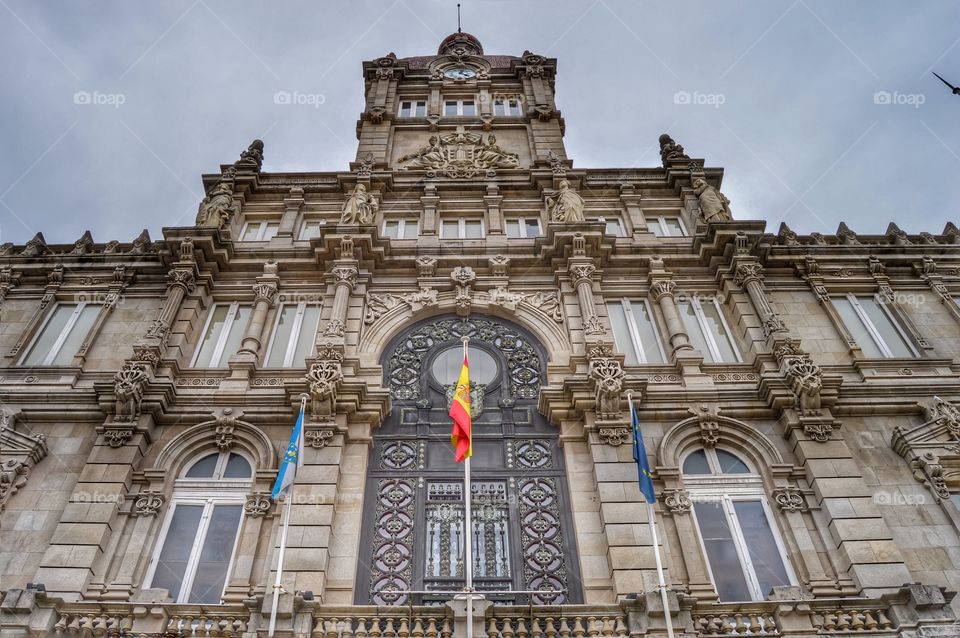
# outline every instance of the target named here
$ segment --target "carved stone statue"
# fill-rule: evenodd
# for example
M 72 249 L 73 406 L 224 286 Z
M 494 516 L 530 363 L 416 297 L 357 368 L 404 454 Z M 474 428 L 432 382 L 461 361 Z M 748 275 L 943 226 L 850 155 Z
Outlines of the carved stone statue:
M 256 171 L 260 171 L 263 163 L 263 156 L 264 144 L 262 140 L 256 139 L 249 145 L 247 150 L 242 152 L 239 159 L 235 162 L 235 166 L 242 167 L 253 167 Z
M 506 168 L 514 168 L 518 167 L 519 163 L 518 157 L 514 154 L 508 153 L 496 145 L 496 139 L 494 135 L 490 134 L 487 138 L 487 143 L 479 148 L 475 157 L 475 161 L 478 167 L 485 168 L 491 167 Z
M 147 367 L 145 363 L 134 361 L 127 361 L 114 376 L 116 401 L 114 419 L 116 421 L 135 421 L 140 413 L 140 408 L 145 384 L 148 379 Z
M 484 172 L 488 173 L 498 168 L 510 169 L 519 167 L 519 155 L 508 152 L 498 146 L 494 135 L 488 135 L 485 142 L 481 133 L 468 132 L 461 126 L 454 132 L 431 136 L 428 141 L 428 145 L 399 158 L 400 163 L 410 162 L 405 168 L 419 168 L 441 172 L 450 177 L 457 178 L 468 178 Z
M 331 419 L 335 413 L 335 402 L 338 385 L 343 378 L 340 359 L 335 358 L 319 360 L 312 365 L 306 376 L 311 402 L 311 418 L 314 422 Z
M 693 183 L 694 192 L 698 197 L 700 209 L 706 222 L 721 221 L 728 221 L 732 219 L 732 216 L 729 205 L 729 200 L 720 192 L 714 187 L 708 184 L 704 178 L 697 178 Z
M 221 228 L 229 218 L 234 209 L 233 196 L 233 186 L 232 182 L 225 180 L 217 183 L 209 192 L 200 203 L 196 220 L 196 226 L 208 228 Z
M 373 224 L 379 204 L 375 197 L 368 193 L 365 184 L 357 184 L 353 192 L 344 203 L 342 207 L 341 224 Z
M 660 153 L 664 167 L 668 167 L 671 160 L 690 159 L 684 152 L 683 147 L 675 142 L 670 135 L 664 133 L 659 137 Z
M 584 221 L 584 201 L 580 195 L 571 189 L 568 180 L 562 180 L 559 185 L 559 191 L 557 195 L 553 197 L 547 197 L 546 201 L 550 217 L 553 221 L 566 222 L 580 222 Z
M 440 145 L 439 136 L 431 136 L 428 141 L 428 145 L 411 154 L 405 155 L 399 159 L 400 162 L 413 161 L 412 166 L 436 169 L 440 168 L 445 164 L 446 160 L 443 149 Z

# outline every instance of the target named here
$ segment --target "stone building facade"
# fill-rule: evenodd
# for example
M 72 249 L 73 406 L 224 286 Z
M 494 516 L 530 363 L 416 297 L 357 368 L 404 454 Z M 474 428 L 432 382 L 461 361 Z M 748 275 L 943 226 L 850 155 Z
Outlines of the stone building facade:
M 959 636 L 953 590 L 960 577 L 960 233 L 952 223 L 939 233 L 859 235 L 841 222 L 835 235 L 768 232 L 763 221 L 738 221 L 720 190 L 723 172 L 690 155 L 667 134 L 660 137 L 662 166 L 579 170 L 564 151 L 564 120 L 554 98 L 557 61 L 537 54 L 485 55 L 476 37 L 456 32 L 431 56 L 399 58 L 392 54 L 363 64 L 366 104 L 357 126 L 357 160 L 341 172 L 273 173 L 263 170 L 264 144 L 257 140 L 234 162 L 203 178 L 206 191 L 194 226 L 165 228 L 162 237 L 98 243 L 87 233 L 72 245 L 48 245 L 40 234 L 25 245 L 0 246 L 0 548 L 0 635 L 266 635 L 282 508 L 293 508 L 276 630 L 279 635 L 442 637 L 465 634 L 463 606 L 436 592 L 462 586 L 462 489 L 449 445 L 448 390 L 464 336 L 470 336 L 475 428 L 474 537 L 478 587 L 488 593 L 473 634 L 500 637 L 667 635 L 648 523 L 632 454 L 629 400 L 637 411 L 657 490 L 656 516 L 669 589 L 670 612 L 677 634 Z M 304 460 L 289 504 L 270 501 L 271 486 L 303 394 L 308 395 Z

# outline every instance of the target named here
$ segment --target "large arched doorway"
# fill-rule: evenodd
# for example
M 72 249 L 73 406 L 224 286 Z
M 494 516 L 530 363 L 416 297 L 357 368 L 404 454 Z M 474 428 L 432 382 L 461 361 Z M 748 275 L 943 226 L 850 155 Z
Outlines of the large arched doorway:
M 457 590 L 463 587 L 463 468 L 455 463 L 450 441 L 451 422 L 448 411 L 462 356 L 461 336 L 469 336 L 474 430 L 472 473 L 473 535 L 475 588 L 488 591 L 553 589 L 566 591 L 561 595 L 534 594 L 532 602 L 549 605 L 582 600 L 564 465 L 557 432 L 536 410 L 547 358 L 539 344 L 524 330 L 493 317 L 439 317 L 420 322 L 392 341 L 384 355 L 385 382 L 393 398 L 393 410 L 375 435 L 369 460 L 356 593 L 357 604 L 436 604 L 450 597 L 416 593 L 412 599 L 389 591 Z M 531 597 L 521 594 L 491 596 L 501 603 L 527 603 Z

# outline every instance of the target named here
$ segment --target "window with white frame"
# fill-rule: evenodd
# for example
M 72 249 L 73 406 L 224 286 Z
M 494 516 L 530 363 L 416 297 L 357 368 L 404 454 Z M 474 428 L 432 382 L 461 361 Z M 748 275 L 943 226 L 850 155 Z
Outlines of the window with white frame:
M 458 100 L 444 100 L 444 116 L 450 117 L 457 116 L 474 116 L 477 114 L 475 101 L 472 99 L 462 99 Z
M 482 239 L 484 236 L 484 227 L 482 219 L 457 218 L 455 219 L 443 219 L 441 222 L 441 239 Z
M 234 452 L 214 452 L 203 456 L 187 468 L 176 481 L 167 514 L 161 530 L 156 554 L 151 562 L 145 582 L 152 588 L 166 589 L 175 603 L 219 604 L 233 563 L 245 499 L 253 474 L 251 463 L 244 457 Z
M 519 217 L 517 218 L 508 218 L 505 220 L 506 234 L 508 238 L 533 238 L 542 235 L 542 231 L 539 217 Z
M 47 317 L 21 361 L 21 365 L 69 365 L 93 326 L 101 309 L 101 304 L 81 302 L 79 303 L 58 303 Z
M 427 102 L 424 100 L 402 100 L 400 103 L 399 114 L 398 112 L 399 117 L 407 118 L 412 117 L 426 117 L 427 113 Z
M 202 334 L 202 339 L 193 359 L 192 366 L 210 368 L 225 367 L 230 356 L 236 352 L 240 345 L 251 310 L 249 306 L 241 306 L 237 301 L 229 304 L 215 304 L 210 312 Z
M 605 216 L 594 219 L 605 224 L 605 234 L 615 237 L 624 237 L 626 235 L 622 219 L 618 216 Z
M 647 215 L 646 219 L 648 227 L 655 236 L 662 237 L 673 237 L 686 236 L 687 233 L 682 221 L 678 216 L 669 216 L 659 215 L 657 216 Z
M 518 117 L 522 115 L 521 103 L 519 98 L 496 98 L 493 102 L 493 110 L 495 116 L 506 117 Z
M 283 303 L 278 310 L 275 324 L 266 358 L 266 367 L 289 367 L 304 366 L 306 357 L 312 353 L 320 315 L 320 305 L 315 303 L 309 304 L 305 301 L 297 303 Z
M 688 492 L 708 567 L 721 602 L 737 602 L 765 600 L 774 586 L 795 585 L 796 580 L 774 522 L 761 477 L 736 455 L 720 448 L 696 449 L 686 457 L 682 465 L 684 487 Z
M 644 299 L 632 300 L 625 298 L 621 300 L 608 302 L 607 306 L 617 351 L 625 355 L 625 364 L 630 365 L 661 364 L 666 360 L 648 301 Z
M 321 236 L 323 227 L 325 226 L 325 221 L 321 220 L 316 221 L 304 221 L 300 228 L 298 239 L 302 241 L 318 238 Z
M 677 305 L 692 345 L 703 353 L 705 360 L 710 363 L 733 363 L 742 361 L 732 337 L 731 332 L 716 298 L 695 296 L 686 300 L 678 301 Z
M 258 222 L 246 222 L 241 230 L 240 241 L 267 241 L 273 238 L 277 234 L 279 227 L 279 223 L 273 222 L 260 221 Z
M 877 296 L 857 296 L 850 294 L 843 297 L 834 297 L 832 301 L 843 322 L 866 357 L 872 358 L 889 357 L 913 357 L 917 355 L 903 331 L 891 315 L 884 303 Z
M 419 222 L 415 219 L 398 219 L 394 220 L 384 220 L 383 231 L 385 236 L 391 239 L 417 239 L 419 232 Z

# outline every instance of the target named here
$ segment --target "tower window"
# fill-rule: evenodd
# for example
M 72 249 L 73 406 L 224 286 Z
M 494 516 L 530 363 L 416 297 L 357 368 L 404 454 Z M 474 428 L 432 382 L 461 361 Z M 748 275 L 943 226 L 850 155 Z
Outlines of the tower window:
M 704 298 L 695 296 L 687 300 L 677 302 L 678 307 L 691 343 L 704 354 L 705 360 L 710 363 L 734 363 L 740 361 L 740 356 L 734 344 L 729 328 L 716 299 L 712 297 Z
M 609 302 L 607 305 L 617 351 L 625 354 L 625 364 L 630 365 L 663 364 L 665 359 L 661 344 L 650 307 L 646 300 L 635 300 L 623 299 L 615 302 Z
M 914 357 L 916 354 L 900 327 L 896 323 L 883 302 L 877 297 L 848 295 L 834 298 L 833 303 L 844 323 L 863 352 L 865 356 L 873 358 L 886 357 Z
M 448 117 L 461 116 L 476 116 L 476 107 L 474 99 L 468 100 L 445 100 L 444 105 L 444 115 Z
M 494 115 L 502 117 L 518 117 L 522 115 L 522 112 L 519 99 L 513 98 L 501 99 L 499 98 L 494 100 L 493 104 L 494 108 Z
M 537 217 L 521 217 L 517 218 L 505 219 L 506 233 L 509 238 L 534 238 L 542 235 L 542 230 L 540 224 L 540 219 Z
M 194 357 L 192 366 L 213 368 L 225 367 L 228 358 L 237 351 L 242 340 L 244 328 L 247 323 L 251 310 L 249 306 L 240 306 L 237 301 L 230 304 L 215 304 L 212 309 L 203 332 L 202 341 Z
M 68 365 L 89 333 L 102 307 L 98 304 L 82 302 L 74 304 L 57 304 L 38 334 L 21 362 L 24 365 Z
M 456 219 L 443 219 L 441 225 L 441 239 L 482 239 L 484 236 L 484 229 L 483 220 L 479 219 L 473 219 L 460 218 Z
M 686 230 L 680 218 L 676 216 L 664 216 L 647 216 L 647 223 L 648 227 L 657 237 L 678 237 L 687 235 Z
M 277 318 L 266 360 L 266 367 L 288 367 L 303 366 L 306 357 L 312 352 L 320 315 L 320 306 L 302 301 L 298 303 L 284 303 L 277 313 Z
M 400 102 L 399 117 L 405 118 L 416 117 L 426 117 L 427 111 L 427 102 L 423 100 L 405 100 Z
M 419 224 L 418 220 L 410 219 L 400 219 L 396 220 L 384 220 L 383 234 L 390 239 L 416 239 L 419 233 Z
M 268 241 L 276 235 L 279 229 L 279 223 L 262 221 L 260 222 L 247 222 L 243 227 L 241 232 L 240 241 Z

